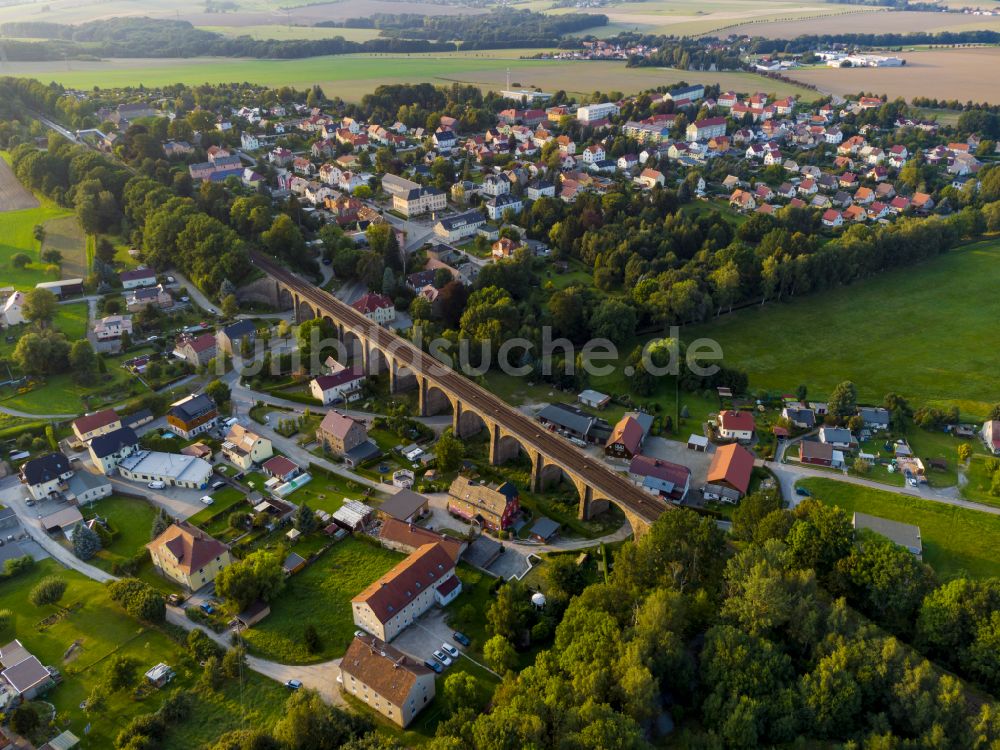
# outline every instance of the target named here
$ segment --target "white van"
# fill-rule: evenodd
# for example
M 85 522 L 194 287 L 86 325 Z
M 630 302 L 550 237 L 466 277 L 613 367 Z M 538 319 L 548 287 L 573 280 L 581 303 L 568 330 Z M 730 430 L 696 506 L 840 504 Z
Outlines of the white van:
M 165 488 L 165 482 L 157 480 L 156 481 L 152 481 L 147 484 L 147 488 L 156 490 Z
M 201 497 L 200 502 L 205 505 L 210 505 L 214 503 L 214 501 L 212 497 L 206 495 L 206 496 Z

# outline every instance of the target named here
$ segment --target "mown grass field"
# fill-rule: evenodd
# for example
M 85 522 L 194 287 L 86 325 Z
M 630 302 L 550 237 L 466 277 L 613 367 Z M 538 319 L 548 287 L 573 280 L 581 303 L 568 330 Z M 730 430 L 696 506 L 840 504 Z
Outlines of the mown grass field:
M 247 81 L 274 87 L 288 85 L 303 89 L 319 83 L 327 94 L 355 102 L 381 84 L 430 82 L 441 86 L 459 82 L 496 90 L 505 87 L 506 71 L 510 67 L 512 83 L 554 91 L 560 89 L 578 95 L 617 90 L 627 94 L 684 81 L 721 84 L 722 88 L 740 91 L 763 90 L 780 95 L 795 94 L 811 99 L 816 94 L 800 86 L 771 81 L 750 73 L 713 73 L 654 68 L 626 68 L 624 62 L 549 61 L 522 59 L 520 55 L 535 54 L 541 50 L 498 50 L 434 54 L 325 56 L 293 60 L 258 60 L 213 58 L 74 61 L 68 71 L 64 63 L 9 63 L 6 70 L 9 75 L 27 76 L 80 88 L 138 86 L 154 87 L 176 83 L 196 84 Z
M 135 557 L 150 540 L 150 534 L 156 510 L 151 504 L 139 499 L 112 495 L 89 505 L 84 509 L 86 518 L 97 517 L 106 518 L 117 533 L 109 546 L 104 547 L 90 562 L 94 566 L 113 574 L 115 563 L 122 564 Z M 166 594 L 173 593 L 181 589 L 156 572 L 151 562 L 147 560 L 135 575 Z
M 161 661 L 173 667 L 178 674 L 170 687 L 193 690 L 200 670 L 180 646 L 158 630 L 148 628 L 129 617 L 108 599 L 105 587 L 49 560 L 38 561 L 33 570 L 0 586 L 0 608 L 12 609 L 15 624 L 12 632 L 4 634 L 5 640 L 16 637 L 43 663 L 60 669 L 65 680 L 45 697 L 68 722 L 67 728 L 82 739 L 81 749 L 111 748 L 118 731 L 135 715 L 157 710 L 165 695 L 158 690 L 139 700 L 127 691 L 110 695 L 106 710 L 89 715 L 79 706 L 103 678 L 107 659 L 115 653 L 137 658 L 139 675 Z M 219 692 L 195 690 L 193 716 L 183 724 L 172 726 L 161 747 L 169 750 L 200 747 L 227 731 L 241 726 L 240 686 L 232 680 Z M 280 684 L 250 672 L 244 689 L 246 720 L 249 725 L 271 726 L 279 717 L 287 692 Z M 26 599 L 32 587 L 46 575 L 58 575 L 70 584 L 59 606 L 34 607 Z M 42 630 L 38 624 L 48 616 L 60 614 L 65 607 L 73 611 Z M 91 729 L 85 736 L 84 727 L 90 723 Z
M 53 275 L 47 272 L 47 264 L 41 263 L 39 244 L 34 237 L 34 227 L 41 224 L 48 231 L 55 222 L 59 222 L 55 231 L 56 237 L 53 241 L 60 245 L 59 249 L 64 251 L 69 248 L 62 247 L 65 234 L 64 221 L 76 222 L 71 212 L 46 199 L 41 199 L 41 203 L 38 207 L 0 213 L 0 226 L 4 227 L 0 235 L 0 280 L 3 286 L 11 286 L 23 290 L 31 289 L 38 283 L 59 278 L 59 274 Z M 11 261 L 18 253 L 26 253 L 33 261 L 23 268 L 15 268 Z
M 908 398 L 916 406 L 959 407 L 964 417 L 982 418 L 996 400 L 996 324 L 992 308 L 979 302 L 995 294 L 996 269 L 1000 260 L 1000 239 L 970 245 L 916 266 L 796 300 L 743 310 L 683 332 L 686 340 L 707 336 L 721 343 L 725 364 L 748 372 L 752 388 L 763 388 L 792 393 L 800 382 L 808 385 L 810 398 L 823 398 L 841 380 L 853 379 L 864 402 L 880 402 L 886 393 L 894 390 Z
M 809 489 L 816 498 L 827 504 L 839 506 L 849 514 L 857 511 L 919 526 L 923 545 L 923 559 L 935 569 L 941 578 L 946 579 L 963 574 L 975 577 L 1000 576 L 1000 516 L 985 513 L 862 486 L 849 484 L 835 480 L 810 478 L 797 483 Z
M 251 652 L 266 658 L 289 664 L 315 663 L 343 655 L 355 629 L 350 600 L 401 560 L 404 555 L 348 537 L 335 545 L 310 566 L 289 579 L 283 591 L 270 603 L 271 614 L 244 634 Z M 309 623 L 316 627 L 322 638 L 322 651 L 310 655 L 303 643 L 303 631 Z

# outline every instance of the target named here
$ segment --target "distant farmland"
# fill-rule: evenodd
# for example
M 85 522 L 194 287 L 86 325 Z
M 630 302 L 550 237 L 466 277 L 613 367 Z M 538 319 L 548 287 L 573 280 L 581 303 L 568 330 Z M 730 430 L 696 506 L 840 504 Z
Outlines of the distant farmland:
M 961 31 L 995 28 L 995 19 L 989 17 L 952 13 L 884 10 L 876 14 L 859 17 L 857 12 L 866 12 L 866 8 L 850 5 L 851 12 L 844 14 L 831 14 L 821 18 L 806 19 L 777 22 L 763 20 L 758 23 L 746 24 L 739 27 L 739 33 L 769 38 L 790 39 L 801 35 L 853 33 L 888 33 L 933 32 L 944 30 Z
M 789 76 L 814 85 L 825 92 L 841 94 L 855 94 L 862 91 L 909 99 L 918 96 L 965 101 L 1000 103 L 1000 89 L 994 76 L 987 72 L 1000 66 L 1000 47 L 982 47 L 984 48 L 924 49 L 902 53 L 908 64 L 899 68 L 817 68 L 789 72 Z
M 288 85 L 303 88 L 319 83 L 328 95 L 356 101 L 382 83 L 414 83 L 427 81 L 440 85 L 462 82 L 496 90 L 503 87 L 509 67 L 513 82 L 552 91 L 562 89 L 572 94 L 589 94 L 596 90 L 633 93 L 682 81 L 720 84 L 725 89 L 744 91 L 761 90 L 779 95 L 796 94 L 810 99 L 815 93 L 798 86 L 769 80 L 751 73 L 711 73 L 652 68 L 626 68 L 623 62 L 545 61 L 518 58 L 524 51 L 510 50 L 442 54 L 326 56 L 296 60 L 256 60 L 211 58 L 118 60 L 69 63 L 70 71 L 65 62 L 13 63 L 1 67 L 4 74 L 26 76 L 78 88 L 138 86 L 155 87 L 175 83 L 197 84 L 208 83 L 252 82 L 273 87 Z

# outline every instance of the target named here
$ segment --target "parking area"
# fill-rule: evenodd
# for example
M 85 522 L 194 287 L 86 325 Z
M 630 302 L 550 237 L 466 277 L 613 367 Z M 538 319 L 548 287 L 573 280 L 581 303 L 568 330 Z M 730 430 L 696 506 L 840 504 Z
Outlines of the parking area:
M 705 485 L 708 469 L 714 453 L 715 446 L 710 443 L 706 452 L 695 451 L 687 448 L 686 443 L 665 439 L 661 437 L 651 436 L 643 443 L 642 454 L 648 456 L 660 459 L 688 467 L 691 472 L 691 490 L 699 490 Z
M 444 610 L 433 608 L 419 618 L 395 638 L 391 645 L 415 659 L 422 661 L 428 660 L 435 661 L 434 650 L 443 651 L 442 645 L 447 644 L 460 652 L 459 658 L 470 658 L 480 666 L 487 668 L 477 660 L 465 654 L 465 648 L 452 637 L 454 630 L 447 625 Z

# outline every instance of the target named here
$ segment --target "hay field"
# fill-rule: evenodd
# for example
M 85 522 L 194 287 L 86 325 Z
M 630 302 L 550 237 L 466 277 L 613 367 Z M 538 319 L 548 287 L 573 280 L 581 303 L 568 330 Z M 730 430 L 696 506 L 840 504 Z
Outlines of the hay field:
M 217 26 L 230 27 L 293 24 L 311 26 L 318 21 L 368 16 L 377 13 L 416 13 L 431 16 L 482 13 L 487 10 L 456 4 L 445 5 L 405 0 L 357 0 L 308 4 L 298 0 L 236 0 L 239 10 L 222 13 L 206 13 L 204 0 L 104 0 L 36 0 L 0 7 L 0 23 L 12 21 L 45 21 L 68 24 L 77 24 L 89 21 L 117 17 L 143 17 L 187 20 L 196 26 Z
M 908 64 L 900 68 L 865 68 L 853 69 L 818 68 L 790 71 L 789 77 L 815 85 L 823 91 L 838 94 L 853 94 L 862 91 L 887 94 L 893 98 L 899 96 L 909 99 L 918 96 L 1000 104 L 1000 88 L 993 73 L 1000 64 L 1000 47 L 983 48 L 927 49 L 903 53 Z
M 792 20 L 785 22 L 764 21 L 741 25 L 738 32 L 762 37 L 790 39 L 801 35 L 851 33 L 894 33 L 950 31 L 966 31 L 996 28 L 996 18 L 952 13 L 879 10 L 864 10 L 854 6 L 843 6 L 849 8 L 850 12 L 807 20 Z M 858 13 L 865 13 L 865 17 L 859 17 Z
M 0 212 L 14 211 L 39 207 L 39 202 L 32 193 L 19 182 L 6 160 L 0 159 Z
M 617 4 L 599 8 L 553 8 L 548 0 L 533 0 L 518 6 L 555 15 L 578 12 L 607 15 L 611 23 L 604 27 L 596 26 L 578 33 L 611 36 L 622 31 L 636 31 L 641 33 L 683 35 L 699 35 L 723 29 L 736 28 L 764 19 L 769 23 L 776 23 L 871 11 L 857 6 L 817 3 L 804 3 L 799 0 L 773 0 L 763 6 L 750 0 L 709 0 L 699 3 L 682 0 L 657 0 Z
M 303 88 L 319 83 L 327 94 L 355 102 L 381 84 L 429 82 L 441 85 L 460 82 L 495 90 L 504 87 L 507 68 L 511 70 L 512 82 L 551 91 L 562 89 L 572 94 L 589 94 L 596 90 L 635 93 L 660 86 L 673 85 L 680 81 L 718 83 L 724 88 L 740 91 L 762 90 L 780 95 L 795 93 L 812 99 L 814 93 L 799 86 L 771 81 L 750 73 L 708 73 L 661 68 L 626 68 L 624 62 L 552 61 L 521 59 L 512 51 L 495 51 L 441 54 L 324 56 L 299 60 L 254 60 L 206 58 L 159 60 L 115 60 L 69 63 L 69 71 L 65 62 L 11 63 L 0 68 L 0 74 L 27 76 L 79 88 L 137 86 L 155 87 L 178 82 L 192 84 L 249 81 L 272 87 L 287 85 Z

